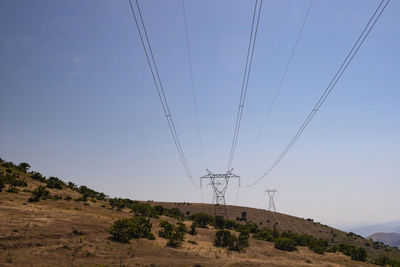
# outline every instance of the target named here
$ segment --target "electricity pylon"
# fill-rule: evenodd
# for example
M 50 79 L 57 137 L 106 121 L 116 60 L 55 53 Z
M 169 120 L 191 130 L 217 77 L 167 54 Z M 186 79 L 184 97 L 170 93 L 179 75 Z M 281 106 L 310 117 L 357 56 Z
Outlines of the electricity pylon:
M 238 176 L 232 173 L 233 168 L 226 173 L 222 174 L 215 174 L 210 171 L 206 169 L 208 173 L 207 175 L 200 177 L 200 188 L 202 185 L 202 180 L 205 179 L 210 179 L 210 185 L 212 186 L 214 194 L 213 195 L 213 203 L 215 199 L 215 215 L 219 215 L 226 216 L 227 214 L 227 209 L 226 204 L 225 195 L 229 181 L 229 180 L 234 178 L 238 178 L 239 185 L 240 187 L 240 176 Z
M 274 212 L 276 212 L 276 208 L 274 200 L 274 196 L 276 192 L 277 192 L 279 191 L 275 188 L 276 189 L 268 189 L 264 192 L 268 193 L 269 198 L 269 202 L 268 209 L 270 212 L 272 208 Z

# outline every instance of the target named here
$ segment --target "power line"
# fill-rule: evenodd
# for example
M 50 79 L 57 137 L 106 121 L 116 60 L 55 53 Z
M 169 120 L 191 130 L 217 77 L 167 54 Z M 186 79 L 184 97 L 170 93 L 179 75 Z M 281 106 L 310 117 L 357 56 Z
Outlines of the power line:
M 331 92 L 357 53 L 359 49 L 366 39 L 380 17 L 386 8 L 390 1 L 388 0 L 381 10 L 381 8 L 385 0 L 381 0 L 380 4 L 376 9 L 372 16 L 348 54 L 326 89 L 321 96 L 301 126 L 294 136 L 271 166 L 267 170 L 263 175 L 252 183 L 246 186 L 247 187 L 253 186 L 259 182 L 264 178 L 270 174 L 285 156 L 290 150 L 294 144 L 298 139 L 308 125 Z
M 201 133 L 200 128 L 199 116 L 198 107 L 198 103 L 196 95 L 195 85 L 193 72 L 191 52 L 189 39 L 188 26 L 187 22 L 185 4 L 185 0 L 182 0 L 182 7 L 184 23 L 185 32 L 186 40 L 186 44 L 188 56 L 188 60 L 190 73 L 191 83 L 192 94 L 193 98 L 195 115 L 197 129 L 199 141 L 200 148 L 203 164 L 204 166 L 205 164 L 205 155 L 203 147 L 203 142 Z
M 240 99 L 237 113 L 234 133 L 231 148 L 228 164 L 227 170 L 230 170 L 231 168 L 236 148 L 239 131 L 242 117 L 244 104 L 246 96 L 249 78 L 250 73 L 252 64 L 255 45 L 256 40 L 257 36 L 260 17 L 263 0 L 260 0 L 260 5 L 258 6 L 258 0 L 256 0 L 253 13 L 252 23 L 250 36 L 249 41 L 247 54 L 244 74 L 242 83 Z M 256 20 L 256 26 L 254 32 L 254 26 Z M 257 6 L 258 8 L 258 13 L 257 12 Z M 256 13 L 257 15 L 257 21 L 256 18 Z
M 254 149 L 264 130 L 265 126 L 266 126 L 269 119 L 271 113 L 276 103 L 283 84 L 287 75 L 290 66 L 293 59 L 299 42 L 303 32 L 304 28 L 309 16 L 314 0 L 311 0 L 309 4 L 305 15 L 303 20 L 295 42 L 290 54 L 289 58 L 284 69 L 284 71 L 281 77 L 278 85 L 274 93 L 273 98 L 269 107 L 267 111 L 261 127 L 259 131 L 256 136 L 256 138 L 249 151 L 247 155 L 247 159 Z
M 169 108 L 161 80 L 156 63 L 149 39 L 140 8 L 137 0 L 135 0 L 142 28 L 142 30 L 139 24 L 136 13 L 131 0 L 129 2 L 132 13 L 145 54 L 152 76 L 163 110 L 171 133 L 177 150 L 181 161 L 187 175 L 190 180 L 195 188 L 199 188 L 196 184 L 193 179 L 184 154 L 182 148 L 171 114 Z M 142 37 L 144 32 L 145 39 Z

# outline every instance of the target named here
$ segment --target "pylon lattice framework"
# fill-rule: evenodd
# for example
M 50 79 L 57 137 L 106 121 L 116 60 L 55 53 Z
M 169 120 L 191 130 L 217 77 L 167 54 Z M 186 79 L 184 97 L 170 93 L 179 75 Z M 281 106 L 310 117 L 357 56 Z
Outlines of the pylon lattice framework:
M 274 200 L 275 193 L 279 191 L 276 189 L 267 189 L 265 192 L 268 194 L 269 200 L 268 210 L 271 211 L 272 208 L 274 212 L 276 212 L 276 208 Z
M 226 192 L 229 182 L 230 179 L 237 178 L 240 186 L 240 176 L 236 175 L 232 173 L 233 169 L 229 170 L 227 173 L 219 174 L 215 174 L 210 171 L 207 169 L 208 174 L 204 176 L 200 177 L 200 188 L 202 185 L 202 181 L 203 179 L 207 179 L 211 180 L 209 185 L 211 185 L 213 189 L 213 200 L 215 200 L 215 212 L 214 210 L 215 215 L 223 215 L 223 216 L 227 215 L 227 210 L 225 196 Z

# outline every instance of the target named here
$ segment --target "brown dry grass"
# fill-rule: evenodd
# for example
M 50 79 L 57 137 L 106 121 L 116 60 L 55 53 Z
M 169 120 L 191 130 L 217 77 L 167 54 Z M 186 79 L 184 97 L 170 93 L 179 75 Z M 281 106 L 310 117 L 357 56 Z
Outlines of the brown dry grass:
M 127 210 L 117 211 L 102 207 L 107 202 L 101 201 L 94 202 L 88 201 L 88 206 L 81 202 L 61 200 L 47 200 L 32 204 L 27 201 L 30 196 L 29 192 L 10 193 L 2 191 L 0 195 L 0 266 L 148 266 L 152 264 L 163 266 L 194 266 L 198 264 L 202 266 L 362 266 L 367 264 L 353 261 L 348 257 L 341 254 L 331 254 L 319 255 L 306 248 L 301 248 L 294 252 L 286 252 L 275 249 L 272 243 L 251 239 L 250 246 L 246 251 L 241 253 L 233 252 L 213 246 L 214 229 L 198 229 L 198 235 L 194 236 L 187 235 L 181 249 L 166 248 L 166 240 L 158 238 L 159 224 L 159 219 L 151 219 L 153 226 L 152 232 L 156 236 L 156 240 L 132 240 L 128 245 L 110 241 L 108 230 L 114 221 L 119 218 L 133 216 Z M 278 220 L 278 229 L 290 230 L 290 225 L 295 225 L 304 232 L 314 232 L 318 236 L 332 236 L 331 230 L 336 232 L 339 238 L 345 238 L 345 233 L 331 228 L 290 216 L 279 214 L 274 214 L 261 210 L 231 206 L 229 210 L 230 216 L 235 219 L 244 209 L 248 215 L 248 219 L 258 224 L 263 221 L 263 226 L 271 225 Z M 188 211 L 192 214 L 201 211 L 208 212 L 214 206 L 203 204 L 194 204 L 186 205 L 170 203 L 161 203 L 168 207 L 178 207 L 184 212 Z M 78 198 L 79 194 L 68 189 L 60 190 L 50 189 L 52 195 L 56 194 Z M 28 183 L 28 189 L 32 190 L 37 187 L 40 183 L 25 177 Z M 84 231 L 83 235 L 74 235 L 73 230 Z M 176 220 L 167 217 L 161 218 L 172 222 Z M 197 244 L 190 244 L 189 240 L 197 241 Z

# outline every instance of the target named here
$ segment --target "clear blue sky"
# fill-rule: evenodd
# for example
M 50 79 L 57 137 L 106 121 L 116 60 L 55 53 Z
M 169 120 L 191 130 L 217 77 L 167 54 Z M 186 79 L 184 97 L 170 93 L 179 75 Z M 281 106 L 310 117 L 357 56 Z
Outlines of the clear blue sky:
M 202 194 L 191 186 L 180 163 L 154 87 L 127 1 L 90 0 L 82 1 L 54 1 L 2 0 L 0 8 L 0 157 L 7 160 L 29 162 L 35 170 L 96 189 L 110 195 L 145 200 L 181 201 L 200 202 Z M 400 54 L 399 1 L 392 1 L 332 94 L 292 150 L 270 176 L 254 187 L 241 189 L 237 204 L 255 207 L 265 207 L 265 187 L 275 187 L 280 191 L 276 200 L 278 211 L 315 219 L 330 224 L 344 224 L 387 221 L 400 219 L 400 123 L 399 86 Z M 308 5 L 309 1 L 265 1 L 263 6 L 259 32 L 237 152 L 233 166 L 244 184 L 250 183 L 265 171 L 293 135 L 325 88 L 378 4 L 378 0 L 339 1 L 315 0 L 296 53 L 269 123 L 255 149 L 249 153 L 282 73 Z M 205 155 L 204 163 L 200 151 L 192 98 L 181 1 L 147 0 L 140 3 L 169 103 L 188 163 L 197 182 L 207 168 L 215 172 L 223 172 L 227 165 L 245 59 L 253 5 L 254 1 L 186 1 L 186 5 L 194 74 Z M 235 204 L 237 185 L 233 182 L 227 193 L 227 202 Z M 203 201 L 211 201 L 211 190 L 203 187 Z

